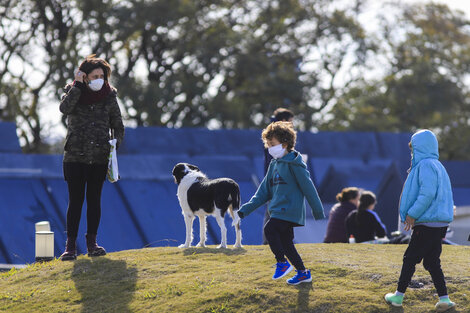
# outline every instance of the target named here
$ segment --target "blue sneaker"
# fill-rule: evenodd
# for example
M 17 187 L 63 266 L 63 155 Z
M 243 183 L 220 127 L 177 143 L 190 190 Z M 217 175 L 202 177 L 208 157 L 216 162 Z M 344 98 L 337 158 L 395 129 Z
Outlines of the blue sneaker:
M 279 263 L 279 261 L 276 265 L 276 270 L 272 278 L 274 280 L 281 278 L 288 274 L 291 270 L 292 272 L 293 267 L 294 266 L 290 265 L 288 261 L 287 261 L 283 263 Z
M 310 270 L 306 270 L 305 272 L 299 271 L 297 269 L 296 273 L 297 272 L 296 276 L 293 277 L 287 280 L 287 283 L 291 285 L 297 285 L 301 283 L 305 283 L 313 281 L 312 280 L 311 274 Z

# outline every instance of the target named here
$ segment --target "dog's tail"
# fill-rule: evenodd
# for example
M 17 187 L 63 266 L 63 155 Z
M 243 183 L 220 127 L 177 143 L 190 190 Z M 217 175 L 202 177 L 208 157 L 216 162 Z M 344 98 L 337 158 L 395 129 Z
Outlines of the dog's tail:
M 232 226 L 234 226 L 238 229 L 240 229 L 240 218 L 237 213 L 238 210 L 240 206 L 240 193 L 238 185 L 231 191 L 231 195 L 232 202 L 230 206 L 229 207 L 230 214 L 232 218 L 233 222 L 232 221 Z

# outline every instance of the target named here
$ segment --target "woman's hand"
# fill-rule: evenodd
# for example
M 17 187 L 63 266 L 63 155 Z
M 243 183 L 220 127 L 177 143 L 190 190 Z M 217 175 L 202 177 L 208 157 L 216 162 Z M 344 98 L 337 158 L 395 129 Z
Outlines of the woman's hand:
M 78 81 L 83 83 L 84 81 L 84 79 L 86 75 L 85 73 L 79 70 L 78 70 L 75 75 L 75 81 Z

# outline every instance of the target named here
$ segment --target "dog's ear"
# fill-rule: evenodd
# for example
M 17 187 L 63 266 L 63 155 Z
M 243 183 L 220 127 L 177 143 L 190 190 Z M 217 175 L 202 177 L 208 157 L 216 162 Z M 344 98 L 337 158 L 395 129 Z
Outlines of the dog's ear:
M 173 177 L 174 176 L 176 175 L 178 171 L 181 166 L 181 163 L 176 164 L 173 168 L 172 173 Z
M 192 170 L 200 171 L 200 170 L 197 166 L 189 164 L 188 163 L 188 167 Z

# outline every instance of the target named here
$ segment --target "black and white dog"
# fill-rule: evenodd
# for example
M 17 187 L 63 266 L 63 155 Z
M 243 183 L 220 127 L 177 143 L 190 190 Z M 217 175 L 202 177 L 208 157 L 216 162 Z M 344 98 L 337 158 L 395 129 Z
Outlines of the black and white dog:
M 200 240 L 196 247 L 205 247 L 206 235 L 206 218 L 209 214 L 215 217 L 221 230 L 221 242 L 218 248 L 226 248 L 227 244 L 227 230 L 224 221 L 225 212 L 229 211 L 233 221 L 232 225 L 236 228 L 236 241 L 234 247 L 238 248 L 242 247 L 241 240 L 240 218 L 236 212 L 239 208 L 240 204 L 240 197 L 239 186 L 234 180 L 227 178 L 209 179 L 201 172 L 197 166 L 185 163 L 178 163 L 174 167 L 172 172 L 175 182 L 178 186 L 177 191 L 177 195 L 183 214 L 186 226 L 186 242 L 178 247 L 183 248 L 189 248 L 193 239 L 192 227 L 195 217 L 198 216 L 200 224 Z

